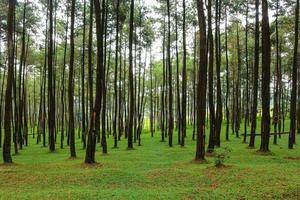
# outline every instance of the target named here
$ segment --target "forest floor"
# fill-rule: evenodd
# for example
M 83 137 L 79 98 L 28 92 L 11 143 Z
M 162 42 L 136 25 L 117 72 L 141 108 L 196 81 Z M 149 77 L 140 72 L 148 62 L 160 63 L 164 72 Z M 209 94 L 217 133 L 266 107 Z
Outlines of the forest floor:
M 119 148 L 113 150 L 113 139 L 108 139 L 108 155 L 102 156 L 98 143 L 98 150 L 96 157 L 99 165 L 88 166 L 83 163 L 85 153 L 79 139 L 76 147 L 78 158 L 74 160 L 69 159 L 69 148 L 59 149 L 54 153 L 49 153 L 48 149 L 35 144 L 35 140 L 30 139 L 30 146 L 21 150 L 19 155 L 13 155 L 14 165 L 0 165 L 0 199 L 113 199 L 233 199 L 300 199 L 300 148 L 297 144 L 293 150 L 287 150 L 287 135 L 282 136 L 277 145 L 270 144 L 271 155 L 260 155 L 256 149 L 247 149 L 248 145 L 241 142 L 242 138 L 237 139 L 231 133 L 229 142 L 222 141 L 222 147 L 228 147 L 232 150 L 229 154 L 230 158 L 225 161 L 225 167 L 219 168 L 214 167 L 214 157 L 207 157 L 207 163 L 201 164 L 193 162 L 195 154 L 195 141 L 191 141 L 191 129 L 185 142 L 187 146 L 183 148 L 176 144 L 177 132 L 174 130 L 174 148 L 169 148 L 167 142 L 160 142 L 160 132 L 156 133 L 153 139 L 147 131 L 142 134 L 142 146 L 135 146 L 135 150 L 130 151 L 126 150 L 127 141 L 123 139 L 119 144 Z M 259 137 L 256 138 L 256 147 L 260 145 Z M 216 151 L 223 151 L 221 147 Z M 0 158 L 2 162 L 2 153 Z

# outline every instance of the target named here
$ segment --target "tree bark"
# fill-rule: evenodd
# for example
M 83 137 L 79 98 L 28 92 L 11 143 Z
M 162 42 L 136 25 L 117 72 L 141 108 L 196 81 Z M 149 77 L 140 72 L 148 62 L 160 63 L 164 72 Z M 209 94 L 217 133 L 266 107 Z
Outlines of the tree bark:
M 198 2 L 197 0 L 197 6 L 200 34 L 200 49 L 199 56 L 200 54 L 199 71 L 198 75 L 197 98 L 197 134 L 196 155 L 195 159 L 201 161 L 205 160 L 205 127 L 206 105 L 206 95 L 207 73 L 207 64 L 206 41 L 206 22 L 204 10 L 203 0 L 199 0 Z
M 187 89 L 187 81 L 186 68 L 187 64 L 186 59 L 187 55 L 186 48 L 186 10 L 186 4 L 185 0 L 182 1 L 183 13 L 183 59 L 182 78 L 182 116 L 181 118 L 179 117 L 180 120 L 182 117 L 182 122 L 181 128 L 182 126 L 181 137 L 181 146 L 183 146 L 185 145 L 186 127 L 186 107 Z
M 255 142 L 256 127 L 257 113 L 258 90 L 259 67 L 259 21 L 259 0 L 255 0 L 255 8 L 256 12 L 255 17 L 255 51 L 254 60 L 253 79 L 253 86 L 252 107 L 251 126 L 251 133 L 249 146 L 250 148 L 254 148 Z
M 128 74 L 129 82 L 129 89 L 128 87 L 129 93 L 129 104 L 128 112 L 129 110 L 128 123 L 128 149 L 133 149 L 133 129 L 134 109 L 134 103 L 135 105 L 134 99 L 133 80 L 133 56 L 132 52 L 133 48 L 133 32 L 134 26 L 133 28 L 134 12 L 134 0 L 131 0 L 130 13 L 130 18 L 129 37 L 129 70 Z
M 69 105 L 68 103 L 69 121 L 69 131 L 68 129 L 70 140 L 70 154 L 72 158 L 76 158 L 75 143 L 75 127 L 74 122 L 75 124 L 74 113 L 74 34 L 75 14 L 75 6 L 76 0 L 72 0 L 71 3 L 71 18 L 70 37 L 70 57 L 69 76 L 68 95 L 68 99 Z
M 7 82 L 6 86 L 5 103 L 4 124 L 4 128 L 5 130 L 4 134 L 3 155 L 3 159 L 4 163 L 12 163 L 11 150 L 10 151 L 11 143 L 11 123 L 12 117 L 11 119 L 12 113 L 12 93 L 13 87 L 14 65 L 14 55 L 13 40 L 13 36 L 14 28 L 13 23 L 15 8 L 16 1 L 14 0 L 9 0 L 7 19 L 7 39 L 8 61 L 8 67 Z
M 296 1 L 295 20 L 295 34 L 294 53 L 293 63 L 292 76 L 292 83 L 291 98 L 291 102 L 290 107 L 291 105 L 290 114 L 290 129 L 288 147 L 290 149 L 292 149 L 295 142 L 296 124 L 296 111 L 297 91 L 297 82 L 298 76 L 297 78 L 298 58 L 298 46 L 299 30 L 298 32 L 299 26 L 299 0 Z
M 167 0 L 167 4 L 168 20 L 168 35 L 167 50 L 167 54 L 168 72 L 168 80 L 169 92 L 168 96 L 169 106 L 168 104 L 169 111 L 168 128 L 169 146 L 172 147 L 173 145 L 173 100 L 172 81 L 172 72 L 171 53 L 171 28 L 170 9 L 170 4 L 169 0 Z
M 53 68 L 53 0 L 49 0 L 49 34 L 48 38 L 49 42 L 48 51 L 48 101 L 49 99 L 48 106 L 49 104 L 48 113 L 48 117 L 49 145 L 49 149 L 51 152 L 55 151 L 55 98 L 54 91 L 53 74 L 54 69 Z
M 268 11 L 268 4 L 267 0 L 263 0 L 262 3 L 262 125 L 261 132 L 262 130 L 261 139 L 261 145 L 260 150 L 264 152 L 268 152 L 269 150 L 270 127 L 270 75 L 271 53 L 270 32 L 269 22 Z

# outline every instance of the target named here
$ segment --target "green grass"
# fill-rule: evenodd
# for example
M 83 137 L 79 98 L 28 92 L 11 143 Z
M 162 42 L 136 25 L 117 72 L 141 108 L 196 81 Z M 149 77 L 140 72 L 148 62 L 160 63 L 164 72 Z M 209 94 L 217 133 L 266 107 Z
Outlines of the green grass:
M 144 132 L 142 138 L 142 146 L 135 146 L 135 150 L 131 151 L 126 150 L 126 140 L 120 141 L 118 149 L 113 149 L 112 137 L 108 140 L 109 154 L 104 156 L 98 151 L 95 157 L 100 164 L 90 167 L 83 164 L 85 153 L 79 140 L 77 142 L 76 147 L 78 158 L 74 160 L 69 159 L 69 148 L 59 149 L 54 153 L 49 153 L 48 149 L 35 144 L 34 139 L 30 140 L 30 145 L 22 150 L 19 155 L 13 156 L 14 165 L 0 165 L 0 199 L 103 199 L 219 199 L 300 199 L 300 159 L 300 150 L 298 145 L 292 150 L 287 150 L 287 134 L 278 141 L 278 145 L 270 145 L 272 154 L 267 156 L 258 154 L 256 149 L 248 149 L 246 144 L 241 143 L 242 138 L 236 139 L 232 134 L 229 142 L 222 141 L 222 146 L 231 148 L 230 158 L 225 161 L 226 167 L 218 169 L 214 167 L 214 157 L 207 157 L 208 163 L 202 164 L 193 162 L 195 151 L 195 142 L 191 140 L 191 129 L 184 148 L 177 145 L 170 149 L 167 143 L 160 142 L 160 132 L 156 133 L 155 137 L 151 138 L 148 132 Z M 174 130 L 174 143 L 175 145 L 177 136 Z M 257 148 L 260 142 L 257 136 L 256 144 Z M 98 143 L 97 148 L 101 150 Z

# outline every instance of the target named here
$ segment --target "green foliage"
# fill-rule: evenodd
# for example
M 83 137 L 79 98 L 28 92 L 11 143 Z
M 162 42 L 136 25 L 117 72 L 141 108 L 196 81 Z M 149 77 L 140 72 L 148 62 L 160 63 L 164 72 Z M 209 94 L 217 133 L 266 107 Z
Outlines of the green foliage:
M 224 147 L 226 148 L 217 149 L 215 150 L 214 155 L 215 161 L 215 165 L 216 167 L 220 167 L 224 166 L 225 160 L 229 159 L 230 158 L 229 154 L 230 154 L 232 150 L 228 147 Z

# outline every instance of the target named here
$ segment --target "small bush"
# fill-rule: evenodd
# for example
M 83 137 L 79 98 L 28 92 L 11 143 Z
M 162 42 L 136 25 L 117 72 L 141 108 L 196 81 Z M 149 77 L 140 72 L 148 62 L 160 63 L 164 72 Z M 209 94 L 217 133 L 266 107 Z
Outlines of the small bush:
M 218 149 L 215 153 L 215 165 L 216 167 L 220 167 L 224 166 L 224 163 L 226 159 L 230 158 L 229 153 L 230 155 L 231 149 L 227 147 L 226 147 L 224 148 L 223 148 L 219 150 Z

